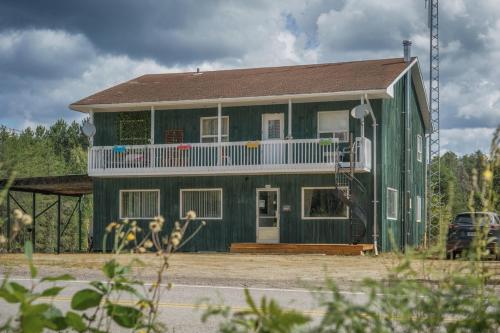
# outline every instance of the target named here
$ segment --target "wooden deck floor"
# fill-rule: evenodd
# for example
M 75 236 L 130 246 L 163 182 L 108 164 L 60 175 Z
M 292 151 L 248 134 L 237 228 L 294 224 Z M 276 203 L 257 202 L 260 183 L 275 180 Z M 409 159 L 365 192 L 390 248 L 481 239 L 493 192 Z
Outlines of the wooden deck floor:
M 373 244 L 359 244 L 355 245 L 347 244 L 305 244 L 283 243 L 274 244 L 252 243 L 232 243 L 230 249 L 230 253 L 251 253 L 274 254 L 314 254 L 337 255 L 364 255 L 365 252 L 373 251 Z

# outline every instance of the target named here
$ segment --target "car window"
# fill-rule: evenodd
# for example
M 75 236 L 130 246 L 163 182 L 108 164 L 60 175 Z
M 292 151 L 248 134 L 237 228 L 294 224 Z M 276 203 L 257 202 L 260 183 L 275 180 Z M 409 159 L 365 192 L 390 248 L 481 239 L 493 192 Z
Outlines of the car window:
M 491 220 L 490 216 L 486 214 L 460 214 L 456 216 L 454 223 L 457 224 L 469 224 L 478 223 L 482 224 L 486 223 L 489 224 Z

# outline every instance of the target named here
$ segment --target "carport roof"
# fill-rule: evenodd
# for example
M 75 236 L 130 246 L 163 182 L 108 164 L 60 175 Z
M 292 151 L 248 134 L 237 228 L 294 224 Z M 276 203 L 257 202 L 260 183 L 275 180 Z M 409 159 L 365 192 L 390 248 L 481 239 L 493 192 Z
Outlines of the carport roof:
M 39 177 L 18 178 L 14 180 L 9 188 L 10 191 L 29 192 L 50 195 L 79 196 L 92 193 L 92 180 L 87 174 L 81 174 L 79 175 L 49 176 Z M 0 182 L 0 190 L 6 187 L 8 183 L 8 179 L 2 179 Z

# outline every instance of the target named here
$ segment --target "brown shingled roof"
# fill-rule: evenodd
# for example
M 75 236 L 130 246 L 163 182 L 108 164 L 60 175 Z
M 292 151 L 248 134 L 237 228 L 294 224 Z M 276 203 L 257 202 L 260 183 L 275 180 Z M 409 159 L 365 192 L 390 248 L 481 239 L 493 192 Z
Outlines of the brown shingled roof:
M 379 89 L 386 89 L 407 66 L 402 57 L 393 59 L 371 60 L 351 62 L 293 66 L 258 68 L 212 71 L 198 73 L 177 73 L 144 75 L 92 95 L 72 104 L 80 105 L 131 103 L 194 100 L 207 99 L 250 97 L 318 93 L 325 93 Z

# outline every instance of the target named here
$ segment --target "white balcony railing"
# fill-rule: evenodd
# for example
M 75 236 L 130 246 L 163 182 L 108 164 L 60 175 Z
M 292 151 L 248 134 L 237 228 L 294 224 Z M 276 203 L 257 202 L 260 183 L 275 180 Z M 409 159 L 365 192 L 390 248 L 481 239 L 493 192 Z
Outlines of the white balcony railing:
M 350 160 L 349 144 L 338 140 L 322 139 L 303 139 L 301 140 L 282 140 L 239 142 L 204 143 L 166 144 L 123 146 L 95 146 L 89 149 L 88 170 L 90 176 L 166 175 L 239 174 L 317 172 L 334 172 L 339 168 L 343 169 L 351 167 Z M 366 138 L 356 138 L 353 151 L 354 171 L 359 172 L 369 172 L 371 168 L 371 141 Z

